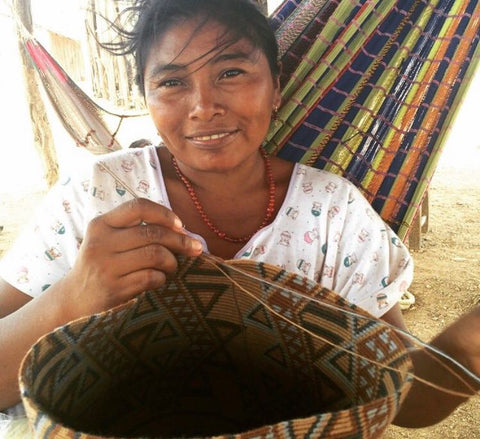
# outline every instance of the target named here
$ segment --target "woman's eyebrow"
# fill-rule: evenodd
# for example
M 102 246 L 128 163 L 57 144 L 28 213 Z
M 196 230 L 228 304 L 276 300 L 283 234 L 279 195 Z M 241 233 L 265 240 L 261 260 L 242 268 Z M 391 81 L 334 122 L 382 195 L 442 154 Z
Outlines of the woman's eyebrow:
M 226 53 L 220 53 L 212 58 L 210 61 L 212 63 L 217 63 L 226 61 L 237 60 L 244 61 L 253 62 L 252 57 L 252 52 L 234 51 L 236 52 Z
M 162 74 L 168 72 L 175 72 L 187 69 L 187 65 L 179 64 L 167 63 L 165 64 L 159 64 L 154 67 L 151 71 L 149 76 L 154 77 Z
M 225 53 L 220 53 L 214 56 L 209 60 L 205 62 L 215 64 L 222 62 L 236 60 L 242 61 L 253 62 L 252 56 L 252 52 L 236 51 L 235 52 Z M 171 63 L 166 63 L 164 64 L 159 64 L 154 67 L 150 73 L 149 77 L 155 77 L 162 74 L 169 72 L 173 72 L 186 71 L 190 63 L 185 64 Z

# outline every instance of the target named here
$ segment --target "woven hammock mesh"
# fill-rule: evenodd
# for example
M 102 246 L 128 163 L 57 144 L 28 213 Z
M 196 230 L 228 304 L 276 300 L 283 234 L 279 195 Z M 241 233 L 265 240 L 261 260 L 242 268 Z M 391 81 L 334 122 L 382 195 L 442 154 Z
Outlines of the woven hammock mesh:
M 344 176 L 358 186 L 380 215 L 403 239 L 420 205 L 434 171 L 445 136 L 460 99 L 478 63 L 480 7 L 479 1 L 393 1 L 389 0 L 365 1 L 343 1 L 305 0 L 301 1 L 285 1 L 273 17 L 282 52 L 283 74 L 282 80 L 283 104 L 278 116 L 280 122 L 273 127 L 268 137 L 268 149 L 281 157 L 315 166 Z

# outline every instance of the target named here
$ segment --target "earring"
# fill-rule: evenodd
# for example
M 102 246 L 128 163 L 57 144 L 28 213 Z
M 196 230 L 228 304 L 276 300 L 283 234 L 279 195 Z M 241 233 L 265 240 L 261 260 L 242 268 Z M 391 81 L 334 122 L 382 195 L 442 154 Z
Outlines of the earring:
M 281 124 L 281 122 L 278 117 L 278 112 L 279 106 L 277 105 L 276 104 L 273 108 L 272 112 L 271 119 L 273 125 L 272 126 L 276 128 Z
M 278 105 L 275 105 L 273 108 L 272 113 L 272 117 L 271 115 L 272 121 L 276 122 L 278 119 Z

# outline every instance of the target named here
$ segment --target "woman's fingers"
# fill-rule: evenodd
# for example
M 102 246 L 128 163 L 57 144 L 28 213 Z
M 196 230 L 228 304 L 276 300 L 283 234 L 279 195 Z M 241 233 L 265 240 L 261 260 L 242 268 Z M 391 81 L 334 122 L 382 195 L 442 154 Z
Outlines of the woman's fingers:
M 202 252 L 201 243 L 185 234 L 180 221 L 172 211 L 148 200 L 141 199 L 127 202 L 107 213 L 96 217 L 89 224 L 75 264 L 68 277 L 76 286 L 72 293 L 74 297 L 82 297 L 79 314 L 98 312 L 124 302 L 145 290 L 160 287 L 165 281 L 167 275 L 174 272 L 177 267 L 176 255 L 197 256 Z
M 119 281 L 119 291 L 117 294 L 121 296 L 120 298 L 122 302 L 135 297 L 141 292 L 148 290 L 152 290 L 161 287 L 165 283 L 167 276 L 165 272 L 163 271 L 152 269 L 144 269 L 146 270 L 137 271 L 124 276 Z
M 165 207 L 145 199 L 138 199 L 126 202 L 109 212 L 93 219 L 89 224 L 84 243 L 84 247 L 90 247 L 95 250 L 99 248 L 109 248 L 111 252 L 126 252 L 130 250 L 151 245 L 162 245 L 168 248 L 173 252 L 189 256 L 194 256 L 200 254 L 202 248 L 200 242 L 185 234 L 178 218 L 172 211 Z
M 155 224 L 167 227 L 178 232 L 182 230 L 182 222 L 171 210 L 159 204 L 149 200 L 140 198 L 130 200 L 101 216 L 102 220 L 111 227 L 118 228 L 130 227 L 144 223 L 149 224 Z
M 161 245 L 169 248 L 172 252 L 190 256 L 198 255 L 202 248 L 201 243 L 197 240 L 189 236 L 182 232 L 174 231 L 164 226 L 160 226 L 156 224 L 144 224 L 122 229 L 112 229 L 108 237 L 103 238 L 110 240 L 115 247 L 117 252 L 127 252 L 130 250 L 150 246 Z
M 177 268 L 177 260 L 174 253 L 168 248 L 164 246 L 155 244 L 141 247 L 126 252 L 120 253 L 115 256 L 115 261 L 123 276 L 139 271 L 151 269 L 159 270 L 165 273 L 173 273 Z

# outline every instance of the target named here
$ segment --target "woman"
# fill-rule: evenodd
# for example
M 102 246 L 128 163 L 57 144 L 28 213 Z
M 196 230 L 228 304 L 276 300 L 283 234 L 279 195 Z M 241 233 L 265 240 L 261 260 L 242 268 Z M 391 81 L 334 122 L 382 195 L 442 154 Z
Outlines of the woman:
M 0 408 L 8 408 L 19 401 L 16 376 L 21 359 L 39 336 L 77 317 L 109 309 L 148 289 L 162 286 L 167 275 L 175 271 L 177 255 L 195 256 L 205 251 L 224 258 L 250 258 L 276 264 L 310 277 L 399 328 L 405 328 L 397 302 L 411 280 L 412 264 L 407 251 L 351 184 L 325 172 L 290 163 L 264 154 L 260 148 L 280 101 L 276 42 L 266 20 L 249 0 L 169 0 L 140 1 L 130 10 L 138 15 L 134 31 L 123 33 L 127 40 L 117 47 L 118 51 L 135 54 L 139 85 L 164 146 L 129 150 L 105 156 L 85 175 L 58 185 L 47 198 L 45 212 L 2 261 L 0 292 L 0 347 L 1 357 Z M 463 400 L 415 384 L 397 421 L 410 426 L 430 425 L 448 415 Z M 480 334 L 480 318 L 477 310 L 438 336 L 434 343 L 475 371 L 480 373 L 480 348 L 473 334 Z M 420 352 L 413 355 L 417 374 L 447 387 L 456 387 L 434 362 Z M 132 199 L 131 191 L 141 198 Z

